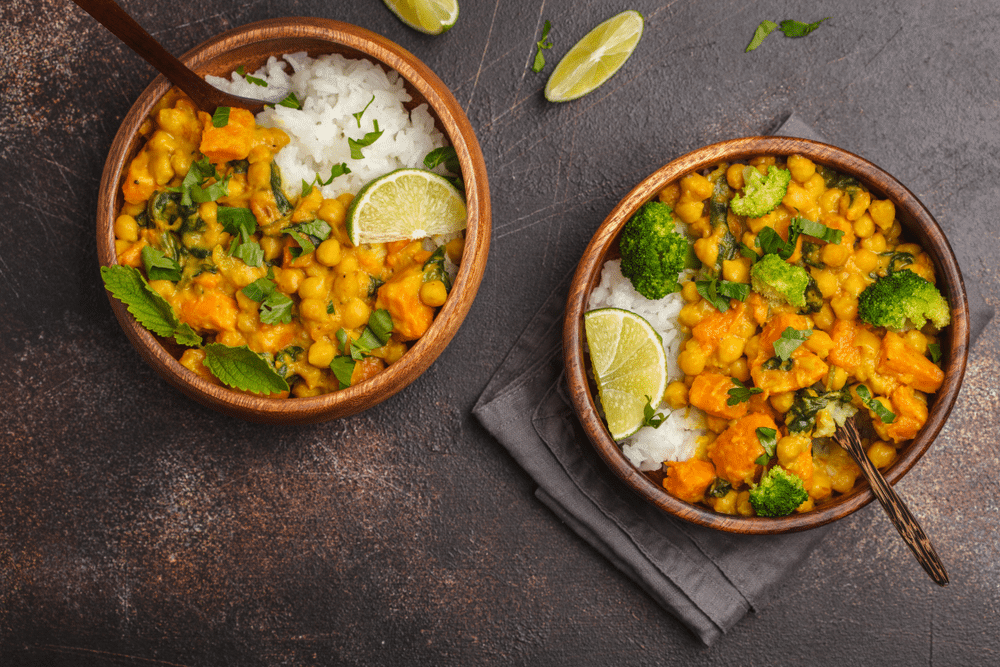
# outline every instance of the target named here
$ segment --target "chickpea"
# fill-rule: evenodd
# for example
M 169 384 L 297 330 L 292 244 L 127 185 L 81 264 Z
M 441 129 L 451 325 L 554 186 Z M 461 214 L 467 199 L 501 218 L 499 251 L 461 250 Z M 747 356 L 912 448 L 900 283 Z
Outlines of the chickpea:
M 874 200 L 869 205 L 869 213 L 874 223 L 883 231 L 891 227 L 895 219 L 895 208 L 893 202 L 889 200 Z
M 896 456 L 896 451 L 894 447 L 885 441 L 876 441 L 867 449 L 867 454 L 873 465 L 877 468 L 881 469 L 887 467 L 892 463 Z
M 257 329 L 258 323 L 257 317 L 254 313 L 244 312 L 240 312 L 237 317 L 236 327 L 242 334 L 252 334 Z
M 319 263 L 329 267 L 334 267 L 341 261 L 342 253 L 340 242 L 333 238 L 328 238 L 319 245 L 316 250 L 316 258 Z
M 881 345 L 879 337 L 867 329 L 859 328 L 855 336 L 855 345 L 860 348 L 862 357 L 869 359 L 874 359 L 878 356 Z
M 794 403 L 795 395 L 795 391 L 788 391 L 774 394 L 770 396 L 769 400 L 772 406 L 777 411 L 782 414 L 786 413 L 791 408 Z
M 322 299 L 327 293 L 325 282 L 323 278 L 319 276 L 311 276 L 302 281 L 298 289 L 299 296 L 303 299 Z
M 754 511 L 749 499 L 749 491 L 740 491 L 737 497 L 736 508 L 738 513 L 743 516 L 753 516 Z
M 829 353 L 833 349 L 834 344 L 829 334 L 821 330 L 813 330 L 809 338 L 805 341 L 804 346 L 822 359 L 826 359 Z
M 704 353 L 700 346 L 694 346 L 691 348 L 687 348 L 678 355 L 678 364 L 683 372 L 687 375 L 695 376 L 704 371 L 707 361 L 708 355 Z
M 817 328 L 828 332 L 832 330 L 833 324 L 836 318 L 830 304 L 825 303 L 820 310 L 812 315 L 813 322 Z
M 818 201 L 821 210 L 824 214 L 827 213 L 836 212 L 839 208 L 839 202 L 843 193 L 842 191 L 836 188 L 832 188 L 825 191 L 819 196 Z
M 671 409 L 676 410 L 684 408 L 688 405 L 688 388 L 682 381 L 673 381 L 667 387 L 664 396 L 664 400 Z
M 447 298 L 447 291 L 443 282 L 439 280 L 433 280 L 422 284 L 419 292 L 420 300 L 426 305 L 430 307 L 439 307 L 443 305 Z
M 360 298 L 354 297 L 347 302 L 341 312 L 343 324 L 348 328 L 358 328 L 365 325 L 368 321 L 371 311 L 368 305 Z
M 830 390 L 840 390 L 845 386 L 848 377 L 846 369 L 838 366 L 834 366 L 830 381 Z
M 709 414 L 706 418 L 706 427 L 712 432 L 716 434 L 721 434 L 729 425 L 729 420 L 721 417 L 717 417 Z
M 791 155 L 787 161 L 787 166 L 794 180 L 799 183 L 804 183 L 810 179 L 816 172 L 816 165 L 809 159 L 799 155 Z
M 841 266 L 846 262 L 852 251 L 850 247 L 844 244 L 826 244 L 820 251 L 821 260 L 828 266 L 837 267 Z
M 789 435 L 781 438 L 777 443 L 776 452 L 779 462 L 786 467 L 792 464 L 799 456 L 803 452 L 812 445 L 809 436 L 797 435 Z
M 701 201 L 706 199 L 711 196 L 714 187 L 711 181 L 707 178 L 697 173 L 692 173 L 683 177 L 680 182 L 682 196 L 687 193 L 691 199 Z
M 816 283 L 819 290 L 824 298 L 829 298 L 833 296 L 838 292 L 839 288 L 837 277 L 832 271 L 813 268 L 811 274 Z
M 678 320 L 681 325 L 692 328 L 704 319 L 705 314 L 698 301 L 693 303 L 689 303 L 683 306 L 678 316 Z
M 446 249 L 445 251 L 449 260 L 454 264 L 458 265 L 461 261 L 464 252 L 465 242 L 464 236 L 450 240 L 446 245 Z
M 345 209 L 349 208 L 354 199 L 354 195 L 350 193 L 343 193 L 336 198 L 342 204 Z
M 339 273 L 343 275 L 354 273 L 358 271 L 359 265 L 357 258 L 352 254 L 345 254 L 341 259 L 336 266 Z
M 857 297 L 867 286 L 867 282 L 860 274 L 852 273 L 843 281 L 843 287 L 846 293 L 853 297 Z
M 672 207 L 676 204 L 680 196 L 680 186 L 676 183 L 670 183 L 661 190 L 658 196 L 659 201 Z
M 138 240 L 138 224 L 134 217 L 130 215 L 123 214 L 117 217 L 114 224 L 114 229 L 115 235 L 118 239 L 129 242 L 134 242 Z
M 870 215 L 867 212 L 856 220 L 853 225 L 854 232 L 857 237 L 862 239 L 870 237 L 875 231 L 875 225 Z
M 297 292 L 299 286 L 305 278 L 305 274 L 303 270 L 297 268 L 283 269 L 276 267 L 274 268 L 275 278 L 275 283 L 282 292 L 289 294 Z
M 327 304 L 322 300 L 314 298 L 306 298 L 301 301 L 299 305 L 299 314 L 304 319 L 319 321 L 325 319 L 327 315 Z
M 748 382 L 751 376 L 750 375 L 749 368 L 745 357 L 741 357 L 730 364 L 728 370 L 729 374 L 744 383 Z
M 836 471 L 830 478 L 831 488 L 839 493 L 846 493 L 854 487 L 857 475 L 857 472 L 848 468 L 843 468 Z
M 319 368 L 328 367 L 331 363 L 336 353 L 334 347 L 330 341 L 326 340 L 321 340 L 313 343 L 309 348 L 307 357 L 308 363 Z
M 788 186 L 786 194 L 782 200 L 784 205 L 801 211 L 812 206 L 814 203 L 807 190 L 793 181 Z
M 346 216 L 346 206 L 338 199 L 324 199 L 319 208 L 317 214 L 319 218 L 334 227 L 341 225 L 344 221 Z
M 858 220 L 864 214 L 867 209 L 871 199 L 870 193 L 863 191 L 857 191 L 852 194 L 848 193 L 844 194 L 839 203 L 839 212 L 851 222 Z
M 702 215 L 704 207 L 702 201 L 682 201 L 677 203 L 674 211 L 679 218 L 687 224 L 691 224 L 698 220 Z
M 752 359 L 758 356 L 760 344 L 758 334 L 749 338 L 745 346 L 745 354 L 748 359 Z
M 827 472 L 821 468 L 816 467 L 813 472 L 812 486 L 809 491 L 809 496 L 815 500 L 821 500 L 831 495 L 831 479 Z
M 745 257 L 738 257 L 738 258 L 723 261 L 723 278 L 731 282 L 746 283 L 750 283 L 750 260 Z
M 730 490 L 723 496 L 719 498 L 710 498 L 706 501 L 712 506 L 713 510 L 719 513 L 730 515 L 735 514 L 738 494 L 735 490 Z
M 910 330 L 903 337 L 906 344 L 922 354 L 926 354 L 928 342 L 927 336 L 917 330 Z
M 689 304 L 698 302 L 701 297 L 697 290 L 696 282 L 692 281 L 687 281 L 682 286 L 681 293 L 684 300 Z
M 860 248 L 854 252 L 854 262 L 856 267 L 862 272 L 866 274 L 873 272 L 879 268 L 879 257 L 872 251 L 864 248 Z
M 739 163 L 735 163 L 728 168 L 726 172 L 726 177 L 728 185 L 732 188 L 736 190 L 742 189 L 744 185 L 744 180 L 743 175 L 744 165 Z
M 723 364 L 729 364 L 735 361 L 741 357 L 743 353 L 745 341 L 737 336 L 726 336 L 718 343 L 717 354 L 718 360 Z
M 876 232 L 869 237 L 862 240 L 861 244 L 863 248 L 867 249 L 877 254 L 880 253 L 885 252 L 886 248 L 886 238 L 882 233 Z
M 830 305 L 838 319 L 851 321 L 857 318 L 858 301 L 857 298 L 848 294 L 841 294 L 831 300 Z

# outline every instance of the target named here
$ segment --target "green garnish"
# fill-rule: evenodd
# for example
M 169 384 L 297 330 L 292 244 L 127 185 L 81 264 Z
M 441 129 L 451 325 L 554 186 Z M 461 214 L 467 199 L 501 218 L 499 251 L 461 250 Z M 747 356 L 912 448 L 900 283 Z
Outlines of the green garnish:
M 180 205 L 192 207 L 194 203 L 202 203 L 213 201 L 227 194 L 229 177 L 222 178 L 215 166 L 210 163 L 206 156 L 202 160 L 192 163 L 180 186 L 168 189 L 168 191 L 181 193 Z M 215 178 L 216 182 L 205 187 L 204 183 L 210 178 Z
M 294 259 L 313 252 L 317 244 L 329 238 L 331 231 L 330 225 L 324 221 L 318 219 L 285 228 L 281 231 L 292 236 L 300 246 L 299 248 L 290 247 L 289 251 Z
M 738 249 L 741 255 L 749 259 L 753 263 L 757 261 L 760 257 L 757 252 L 744 243 L 739 241 Z M 766 227 L 763 229 L 771 229 Z
M 812 335 L 812 330 L 798 330 L 791 327 L 787 327 L 774 343 L 773 346 L 777 357 L 784 361 L 789 360 L 793 352 L 805 341 Z
M 202 339 L 188 324 L 180 322 L 169 303 L 157 292 L 151 288 L 139 270 L 128 266 L 116 265 L 101 268 L 101 273 L 104 284 L 114 297 L 123 303 L 140 324 L 158 336 L 165 338 L 173 338 L 179 345 L 196 346 L 202 344 Z
M 162 251 L 151 246 L 146 245 L 141 249 L 141 259 L 149 280 L 169 280 L 175 282 L 181 279 L 182 271 L 180 264 L 172 258 L 167 257 Z
M 356 362 L 351 356 L 336 356 L 330 364 L 330 368 L 338 381 L 340 390 L 350 386 L 352 377 Z
M 936 343 L 931 343 L 927 345 L 927 349 L 930 355 L 931 360 L 936 364 L 940 361 L 942 356 L 941 351 L 940 345 Z
M 817 28 L 823 22 L 831 18 L 830 16 L 813 23 L 808 23 L 792 20 L 785 20 L 780 23 L 780 27 L 786 37 L 802 37 L 808 35 Z
M 461 173 L 461 167 L 454 147 L 450 146 L 433 149 L 425 157 L 423 162 L 426 169 L 431 170 L 443 163 L 447 171 L 455 176 L 443 176 L 458 189 L 464 191 L 464 182 L 460 175 Z
M 218 379 L 229 386 L 245 391 L 261 394 L 281 393 L 289 390 L 289 385 L 270 364 L 246 346 L 232 347 L 217 343 L 211 343 L 204 347 L 206 354 L 205 364 Z
M 651 402 L 651 397 L 645 394 L 646 404 L 644 407 L 644 416 L 641 426 L 648 426 L 654 428 L 658 428 L 667 418 L 664 414 L 655 412 Z
M 861 384 L 857 386 L 855 391 L 862 402 L 867 408 L 876 414 L 882 422 L 888 424 L 894 422 L 896 415 L 889 410 L 879 401 L 873 398 L 872 394 L 866 385 Z
M 790 224 L 790 230 L 794 229 L 796 232 L 796 237 L 800 234 L 811 236 L 831 244 L 839 244 L 845 233 L 843 230 L 835 229 L 821 223 L 800 217 L 794 217 Z M 789 238 L 793 245 L 794 250 L 794 239 Z
M 213 127 L 218 128 L 224 127 L 228 124 L 231 108 L 227 106 L 217 107 L 212 117 L 212 121 Z
M 360 336 L 355 340 L 351 340 L 347 332 L 342 328 L 335 333 L 337 339 L 344 354 L 355 360 L 360 360 L 374 349 L 384 346 L 389 341 L 393 327 L 391 317 L 387 310 L 383 309 L 373 311 L 365 328 Z
M 722 280 L 713 279 L 696 281 L 696 288 L 698 293 L 707 300 L 720 312 L 726 312 L 729 308 L 729 299 L 736 299 L 744 302 L 749 295 L 750 285 Z
M 313 181 L 318 185 L 325 186 L 330 184 L 337 177 L 351 173 L 350 168 L 344 163 L 332 166 L 329 179 L 324 181 L 318 173 Z
M 291 323 L 292 299 L 280 291 L 272 280 L 273 274 L 269 268 L 268 276 L 259 279 L 243 288 L 242 293 L 252 300 L 260 303 L 259 313 L 260 321 L 266 324 Z
M 268 87 L 267 82 L 262 79 L 253 76 L 245 73 L 243 66 L 238 66 L 235 70 L 237 74 L 241 76 L 249 83 L 259 86 L 264 87 Z
M 304 198 L 310 194 L 313 188 L 312 184 L 302 179 L 301 194 L 300 196 Z M 318 179 L 318 173 L 317 176 Z
M 543 27 L 541 38 L 536 44 L 536 53 L 532 69 L 533 72 L 538 73 L 542 71 L 545 65 L 545 59 L 542 50 L 551 49 L 554 45 L 548 37 L 551 27 L 550 21 L 546 20 Z
M 732 383 L 736 386 L 728 390 L 729 397 L 727 400 L 727 406 L 735 406 L 743 402 L 748 402 L 752 395 L 763 393 L 763 389 L 755 387 L 749 389 L 743 382 L 732 376 Z
M 356 119 L 358 129 L 360 129 L 361 125 L 361 119 L 364 113 L 371 104 L 375 99 L 375 96 L 373 93 L 372 97 L 362 110 L 351 115 Z
M 285 98 L 278 103 L 278 105 L 294 109 L 301 109 L 302 105 L 296 96 L 294 92 L 290 92 Z
M 373 123 L 374 131 L 365 134 L 363 138 L 358 140 L 348 138 L 352 159 L 358 160 L 364 158 L 362 148 L 369 146 L 375 142 L 384 132 L 379 130 L 378 121 L 374 119 Z
M 249 266 L 256 267 L 261 266 L 263 262 L 263 251 L 259 244 L 251 235 L 256 232 L 256 217 L 247 209 L 232 207 L 218 207 L 217 212 L 217 221 L 223 225 L 224 230 L 233 236 L 229 249 L 229 255 L 239 259 Z
M 709 496 L 719 498 L 724 497 L 732 488 L 730 483 L 723 478 L 717 477 L 709 488 L 708 493 Z
M 444 285 L 447 293 L 451 291 L 452 284 L 452 280 L 450 275 L 445 268 L 445 246 L 438 247 L 424 263 L 422 267 L 423 277 L 421 282 L 429 282 L 433 280 L 440 280 Z
M 764 40 L 772 32 L 779 27 L 777 23 L 769 20 L 763 20 L 757 27 L 752 39 L 744 51 L 749 52 L 755 50 Z
M 758 440 L 766 452 L 755 460 L 756 464 L 765 465 L 775 454 L 777 443 L 777 430 L 766 427 L 758 427 L 755 432 Z

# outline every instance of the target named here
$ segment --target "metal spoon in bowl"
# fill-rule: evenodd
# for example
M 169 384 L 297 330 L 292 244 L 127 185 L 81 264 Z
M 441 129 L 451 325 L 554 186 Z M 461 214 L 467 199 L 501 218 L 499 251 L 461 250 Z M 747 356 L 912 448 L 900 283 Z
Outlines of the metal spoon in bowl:
M 938 585 L 945 586 L 950 582 L 943 564 L 927 536 L 903 501 L 870 460 L 864 450 L 854 419 L 851 418 L 835 432 L 834 438 L 854 459 L 861 469 L 873 492 L 892 522 L 923 568 Z
M 129 47 L 153 66 L 169 80 L 188 95 L 200 109 L 210 112 L 219 107 L 242 107 L 255 114 L 263 110 L 265 105 L 278 103 L 288 91 L 269 91 L 268 100 L 259 100 L 241 97 L 224 92 L 215 88 L 171 54 L 137 23 L 113 0 L 72 0 Z

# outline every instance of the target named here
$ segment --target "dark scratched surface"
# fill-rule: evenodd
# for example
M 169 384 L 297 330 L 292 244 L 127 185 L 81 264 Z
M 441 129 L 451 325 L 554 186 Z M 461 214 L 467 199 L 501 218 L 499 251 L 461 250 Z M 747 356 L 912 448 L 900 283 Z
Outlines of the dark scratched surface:
M 997 305 L 997 175 L 1000 171 L 1000 9 L 992 0 L 838 2 L 638 1 L 648 26 L 634 57 L 605 87 L 573 104 L 548 105 L 540 94 L 553 63 L 591 27 L 629 5 L 612 2 L 463 0 L 460 21 L 448 35 L 427 38 L 406 28 L 377 0 L 124 2 L 127 9 L 171 50 L 180 54 L 224 29 L 275 16 L 308 15 L 345 20 L 382 33 L 421 57 L 452 89 L 478 132 L 490 173 L 494 226 L 490 263 L 476 302 L 460 334 L 430 370 L 406 391 L 359 416 L 316 426 L 279 428 L 246 424 L 202 408 L 162 382 L 136 355 L 113 318 L 97 273 L 94 224 L 97 182 L 119 121 L 155 73 L 75 6 L 61 0 L 4 0 L 0 7 L 0 283 L 0 665 L 559 665 L 652 664 L 1000 665 L 1000 548 L 997 467 L 1000 445 L 1000 324 L 991 323 L 972 352 L 959 402 L 936 444 L 898 487 L 935 543 L 952 576 L 947 590 L 932 585 L 874 504 L 842 521 L 768 606 L 746 618 L 709 650 L 539 504 L 525 475 L 469 414 L 471 406 L 536 308 L 573 266 L 591 234 L 619 198 L 662 163 L 705 143 L 772 130 L 793 110 L 830 141 L 875 161 L 917 193 L 947 231 L 966 276 Z M 814 19 L 833 18 L 803 40 L 772 34 L 754 54 L 742 50 L 762 19 Z M 554 24 L 545 76 L 528 70 L 544 19 Z

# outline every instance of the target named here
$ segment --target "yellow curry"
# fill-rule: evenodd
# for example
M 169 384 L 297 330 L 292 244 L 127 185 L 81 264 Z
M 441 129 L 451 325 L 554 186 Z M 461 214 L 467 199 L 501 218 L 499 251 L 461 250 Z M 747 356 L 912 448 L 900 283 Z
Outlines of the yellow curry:
M 794 432 L 788 428 L 796 398 L 808 400 L 811 391 L 840 392 L 859 409 L 871 405 L 856 394 L 862 382 L 881 405 L 896 416 L 889 424 L 873 416 L 874 435 L 863 439 L 869 456 L 878 469 L 887 467 L 928 420 L 928 397 L 940 388 L 944 372 L 927 356 L 929 346 L 937 346 L 939 332 L 929 323 L 919 330 L 896 332 L 864 323 L 858 317 L 858 296 L 886 272 L 909 270 L 934 283 L 934 264 L 918 244 L 904 242 L 892 201 L 877 198 L 855 181 L 849 188 L 830 171 L 799 155 L 785 160 L 762 156 L 748 162 L 763 174 L 770 165 L 790 170 L 791 180 L 779 206 L 761 218 L 742 218 L 730 212 L 727 221 L 732 237 L 749 249 L 759 248 L 758 238 L 768 227 L 787 242 L 791 220 L 800 216 L 842 232 L 838 242 L 826 242 L 801 233 L 786 261 L 807 267 L 816 294 L 811 309 L 774 304 L 752 291 L 744 302 L 732 298 L 729 309 L 722 313 L 700 294 L 694 282 L 683 283 L 681 293 L 686 303 L 678 317 L 686 338 L 677 359 L 685 379 L 669 384 L 663 401 L 674 410 L 692 405 L 706 412 L 709 435 L 701 438 L 696 455 L 686 462 L 665 462 L 659 477 L 668 493 L 688 502 L 705 504 L 724 514 L 755 515 L 748 490 L 762 477 L 768 458 L 756 429 L 775 429 L 777 441 L 773 463 L 800 477 L 809 496 L 798 508 L 799 513 L 853 488 L 860 471 L 847 453 L 830 438 L 836 426 L 829 410 L 819 410 L 810 429 Z M 707 176 L 694 172 L 667 186 L 659 195 L 695 237 L 694 250 L 705 266 L 717 265 L 722 234 L 708 219 L 715 179 L 725 178 L 734 192 L 743 186 L 745 164 L 732 164 L 713 169 Z M 752 257 L 739 254 L 721 263 L 721 279 L 738 283 L 751 283 Z M 785 362 L 776 364 L 775 343 L 787 328 L 812 332 Z M 761 391 L 734 405 L 729 399 L 735 380 Z
M 352 246 L 345 227 L 345 214 L 354 196 L 347 192 L 325 199 L 318 187 L 306 188 L 298 199 L 286 197 L 274 157 L 289 140 L 283 130 L 258 126 L 251 112 L 233 107 L 221 128 L 182 94 L 171 90 L 140 129 L 147 141 L 130 165 L 122 186 L 125 203 L 114 224 L 118 264 L 143 268 L 142 251 L 149 245 L 180 265 L 179 280 L 151 279 L 149 285 L 168 301 L 180 319 L 206 338 L 231 347 L 247 346 L 268 361 L 289 384 L 291 396 L 316 396 L 371 377 L 399 359 L 430 327 L 437 309 L 444 304 L 450 285 L 444 262 L 459 264 L 465 242 L 461 236 L 432 251 L 421 240 Z M 357 356 L 348 383 L 338 379 L 330 367 L 336 356 L 350 356 L 351 341 L 359 341 L 375 311 L 386 311 L 393 322 L 390 340 Z M 246 288 L 262 278 L 272 282 L 286 312 L 284 317 L 269 316 L 263 303 L 248 297 Z M 195 168 L 211 174 L 199 184 L 201 192 L 222 187 L 203 201 L 184 201 L 185 180 Z M 219 383 L 205 365 L 202 348 L 187 349 L 179 360 L 187 368 L 210 381 Z M 242 235 L 222 220 L 252 213 L 253 232 Z M 321 240 L 295 231 L 308 230 L 316 220 L 327 224 L 330 234 Z M 245 244 L 253 250 L 249 255 L 236 251 Z M 259 250 L 259 258 L 247 259 Z

